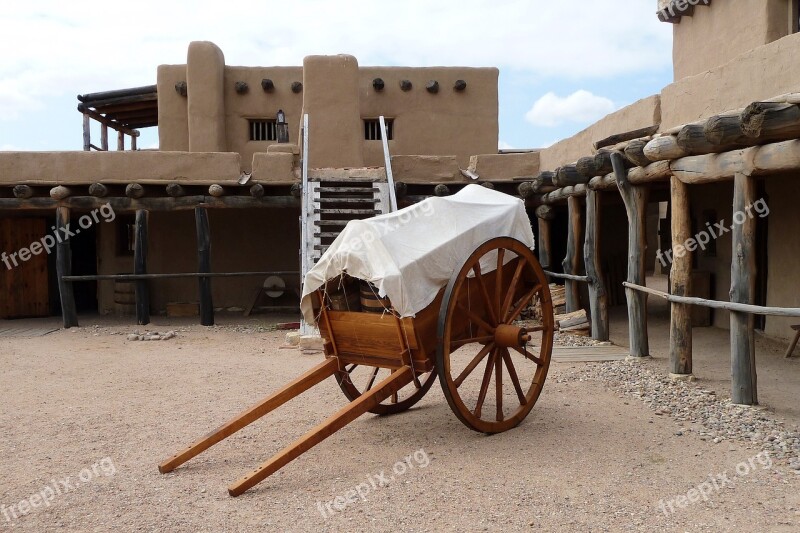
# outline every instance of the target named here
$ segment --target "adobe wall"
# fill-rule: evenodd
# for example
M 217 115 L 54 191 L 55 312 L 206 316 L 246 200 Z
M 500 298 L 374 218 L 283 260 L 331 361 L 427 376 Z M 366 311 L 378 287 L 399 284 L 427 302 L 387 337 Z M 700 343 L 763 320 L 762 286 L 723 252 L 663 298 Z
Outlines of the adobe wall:
M 661 120 L 661 100 L 658 94 L 643 99 L 610 114 L 572 137 L 563 140 L 547 148 L 542 149 L 540 153 L 540 169 L 545 170 L 553 170 L 560 166 L 576 162 L 579 158 L 593 154 L 593 142 L 603 139 L 611 135 L 659 124 Z
M 797 174 L 790 176 L 770 176 L 765 180 L 770 212 L 768 219 L 769 228 L 768 243 L 769 255 L 767 301 L 768 306 L 800 308 L 800 271 L 797 266 L 800 255 L 800 217 L 800 212 L 797 208 L 797 200 L 800 196 L 800 185 Z M 790 325 L 800 323 L 799 318 L 775 317 L 767 317 L 765 333 L 771 336 L 788 339 L 793 335 Z
M 188 111 L 188 101 L 186 97 L 180 95 L 175 88 L 176 84 L 186 81 L 186 65 L 160 65 L 157 70 L 158 120 L 159 150 L 166 151 L 189 151 Z
M 299 125 L 301 121 L 303 93 L 294 93 L 291 89 L 292 83 L 302 81 L 302 67 L 247 67 L 231 66 L 224 69 L 224 93 L 225 121 L 227 137 L 227 149 L 241 154 L 242 170 L 250 171 L 254 153 L 268 152 L 268 147 L 277 143 L 273 141 L 250 141 L 249 119 L 275 119 L 279 110 L 284 111 L 288 125 L 290 143 L 299 144 Z M 236 93 L 235 84 L 241 81 L 246 82 L 249 90 L 243 94 Z M 275 88 L 268 92 L 263 89 L 261 84 L 263 79 L 271 79 Z
M 719 113 L 744 107 L 752 102 L 800 90 L 800 70 L 796 65 L 796 58 L 800 50 L 800 33 L 796 33 L 738 56 L 732 61 L 703 73 L 680 80 L 664 88 L 661 94 L 662 110 L 662 129 L 667 129 L 712 116 Z M 724 4 L 719 2 L 712 5 L 714 9 Z
M 299 209 L 208 209 L 211 237 L 212 272 L 257 271 L 299 271 L 299 233 L 297 229 Z M 149 238 L 148 273 L 196 272 L 197 268 L 197 256 L 194 211 L 189 210 L 172 212 L 151 212 L 149 219 Z M 167 303 L 198 303 L 198 282 L 196 278 L 149 281 L 151 312 L 155 314 L 165 314 Z M 215 308 L 244 308 L 250 304 L 256 290 L 264 280 L 259 277 L 213 278 L 212 293 Z M 104 274 L 132 272 L 132 256 L 117 255 L 116 224 L 103 224 L 99 226 L 98 245 L 98 272 Z M 114 282 L 101 282 L 98 296 L 100 313 L 114 313 Z
M 359 76 L 358 63 L 355 57 L 348 55 L 336 56 L 308 56 L 303 59 L 303 114 L 309 114 L 309 166 L 314 168 L 329 167 L 364 167 L 363 145 L 364 141 L 364 131 L 359 108 Z
M 679 24 L 673 24 L 673 58 L 674 80 L 680 80 L 688 76 L 693 76 L 727 63 L 741 54 L 785 36 L 789 33 L 789 8 L 787 0 L 721 0 L 712 2 L 710 6 L 696 5 L 693 16 L 682 17 Z
M 360 118 L 377 118 L 381 115 L 394 119 L 394 139 L 389 142 L 390 153 L 401 155 L 455 155 L 461 168 L 467 169 L 471 154 L 497 154 L 499 132 L 498 113 L 498 68 L 434 67 L 417 68 L 405 67 L 362 67 L 359 74 Z M 360 136 L 363 145 L 364 163 L 370 166 L 383 166 L 382 141 L 364 141 L 363 126 Z M 440 85 L 437 93 L 427 92 L 426 85 L 433 79 Z M 381 78 L 386 86 L 378 92 L 373 86 L 374 78 Z M 467 85 L 463 91 L 456 91 L 453 86 L 457 80 L 464 80 Z M 409 80 L 413 86 L 408 92 L 400 89 L 401 80 Z
M 117 183 L 139 182 L 144 184 L 174 181 L 187 184 L 206 184 L 236 182 L 241 173 L 239 153 L 198 153 L 151 151 L 117 151 L 99 152 L 73 151 L 69 152 L 0 152 L 0 184 L 56 185 L 61 184 L 90 184 L 94 182 Z
M 187 74 L 189 150 L 193 152 L 222 152 L 228 150 L 227 145 L 225 124 L 224 79 L 225 62 L 223 52 L 213 43 L 206 41 L 193 41 L 189 46 L 187 57 Z

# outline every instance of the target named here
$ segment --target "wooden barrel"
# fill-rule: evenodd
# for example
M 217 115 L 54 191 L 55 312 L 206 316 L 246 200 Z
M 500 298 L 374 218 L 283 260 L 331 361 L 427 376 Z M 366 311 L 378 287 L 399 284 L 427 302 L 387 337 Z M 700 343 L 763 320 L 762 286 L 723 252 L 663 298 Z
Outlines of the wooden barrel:
M 330 309 L 338 311 L 348 311 L 357 312 L 361 310 L 359 293 L 357 280 L 346 275 L 343 275 L 327 282 L 324 291 L 327 296 Z
M 391 308 L 391 304 L 389 298 L 379 298 L 378 294 L 378 290 L 375 286 L 368 282 L 362 281 L 360 285 L 361 305 L 361 310 L 364 312 L 383 313 Z
M 114 306 L 116 315 L 125 316 L 132 316 L 136 314 L 135 286 L 135 282 L 129 281 L 121 281 L 115 280 L 114 285 Z

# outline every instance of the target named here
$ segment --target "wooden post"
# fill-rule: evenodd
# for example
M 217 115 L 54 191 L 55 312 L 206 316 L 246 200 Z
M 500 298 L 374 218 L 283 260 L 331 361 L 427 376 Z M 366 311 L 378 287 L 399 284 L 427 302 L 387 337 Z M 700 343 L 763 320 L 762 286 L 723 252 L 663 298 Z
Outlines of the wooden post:
M 687 185 L 674 176 L 671 176 L 671 218 L 672 252 L 671 256 L 672 260 L 670 282 L 670 294 L 680 296 L 691 296 L 691 281 L 692 255 L 689 248 L 696 248 L 690 242 L 691 237 L 690 205 Z M 691 306 L 672 302 L 671 307 L 670 334 L 670 373 L 676 375 L 692 375 L 692 329 Z
M 590 278 L 589 287 L 591 328 L 593 339 L 601 341 L 609 341 L 608 302 L 608 296 L 604 283 L 603 274 L 600 262 L 601 238 L 601 193 L 592 189 L 587 189 L 586 202 L 586 233 L 584 247 L 584 255 L 586 274 Z
M 137 210 L 135 220 L 134 274 L 147 274 L 148 225 L 148 211 L 144 210 Z M 146 280 L 137 280 L 135 283 L 135 295 L 137 323 L 140 325 L 145 325 L 150 323 L 149 306 L 150 308 L 148 284 Z
M 730 301 L 738 303 L 753 304 L 755 300 L 756 263 L 755 252 L 755 232 L 756 218 L 747 215 L 746 208 L 750 209 L 755 201 L 755 179 L 742 173 L 736 173 L 734 181 L 732 240 L 732 255 Z M 754 316 L 748 313 L 730 312 L 731 330 L 732 402 L 736 404 L 757 405 L 757 380 L 755 364 L 754 329 Z
M 635 186 L 630 183 L 621 154 L 614 152 L 611 157 L 618 188 L 625 204 L 629 224 L 628 233 L 628 257 L 627 282 L 646 287 L 645 257 L 646 243 L 646 211 L 648 196 L 648 189 L 644 186 Z M 633 357 L 649 357 L 649 343 L 647 331 L 647 297 L 645 293 L 626 288 L 626 297 L 628 309 L 630 353 Z
M 551 266 L 551 226 L 552 220 L 556 217 L 552 207 L 543 204 L 536 209 L 536 214 L 538 221 L 539 238 L 538 249 L 539 261 L 542 268 L 546 269 Z
M 207 211 L 204 207 L 197 207 L 195 210 L 198 256 L 198 273 L 207 273 L 211 272 L 211 249 L 209 223 Z M 210 326 L 214 325 L 214 313 L 211 289 L 211 279 L 207 277 L 199 277 L 199 299 L 201 324 L 205 326 Z
M 131 136 L 130 146 L 130 150 L 135 151 L 137 150 L 137 137 L 135 136 Z
M 105 124 L 101 124 L 101 149 L 104 151 L 108 151 L 108 126 Z
M 120 151 L 124 151 L 125 149 L 125 135 L 122 131 L 118 131 L 117 140 L 117 150 Z
M 69 232 L 70 209 L 66 207 L 58 207 L 56 210 L 56 232 L 57 237 L 56 252 L 56 261 L 57 281 L 59 288 L 60 298 L 64 328 L 78 327 L 78 322 L 72 282 L 63 281 L 63 276 L 67 276 L 71 275 L 71 265 L 72 261 L 70 244 L 68 238 L 64 236 Z M 63 227 L 66 231 L 61 231 Z
M 83 151 L 91 151 L 90 123 L 90 118 L 88 114 L 84 113 L 83 116 Z
M 564 274 L 579 275 L 580 265 L 579 244 L 582 239 L 582 222 L 580 200 L 578 197 L 572 196 L 567 199 L 569 221 L 568 226 L 567 252 L 565 258 L 562 263 Z M 579 282 L 571 280 L 565 280 L 566 298 L 566 313 L 578 311 L 580 308 L 580 289 Z

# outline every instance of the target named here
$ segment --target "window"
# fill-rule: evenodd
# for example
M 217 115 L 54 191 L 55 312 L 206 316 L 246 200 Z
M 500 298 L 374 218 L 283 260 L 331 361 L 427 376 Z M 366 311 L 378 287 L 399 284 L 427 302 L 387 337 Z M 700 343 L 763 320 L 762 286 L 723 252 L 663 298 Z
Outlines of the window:
M 249 119 L 249 137 L 251 141 L 277 141 L 277 123 L 275 119 Z
M 365 140 L 382 140 L 380 124 L 378 119 L 365 119 L 364 124 Z M 387 132 L 387 140 L 393 140 L 393 119 L 385 119 L 384 118 Z
M 117 231 L 116 246 L 116 252 L 118 256 L 126 256 L 134 254 L 135 244 L 135 217 L 132 215 L 122 215 L 117 217 L 116 226 Z

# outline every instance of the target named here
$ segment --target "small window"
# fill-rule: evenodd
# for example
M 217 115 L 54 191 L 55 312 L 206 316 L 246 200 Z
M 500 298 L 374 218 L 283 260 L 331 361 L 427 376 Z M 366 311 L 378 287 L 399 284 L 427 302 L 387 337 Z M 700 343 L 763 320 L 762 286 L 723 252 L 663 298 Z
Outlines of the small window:
M 116 227 L 117 231 L 116 248 L 117 256 L 128 256 L 134 254 L 135 246 L 135 217 L 131 215 L 123 215 L 118 217 L 117 216 Z
M 249 119 L 249 137 L 251 141 L 277 141 L 277 123 L 275 119 Z
M 382 140 L 380 124 L 378 119 L 365 119 L 364 124 L 365 140 Z M 385 119 L 385 123 L 387 132 L 387 140 L 393 140 L 393 119 Z

